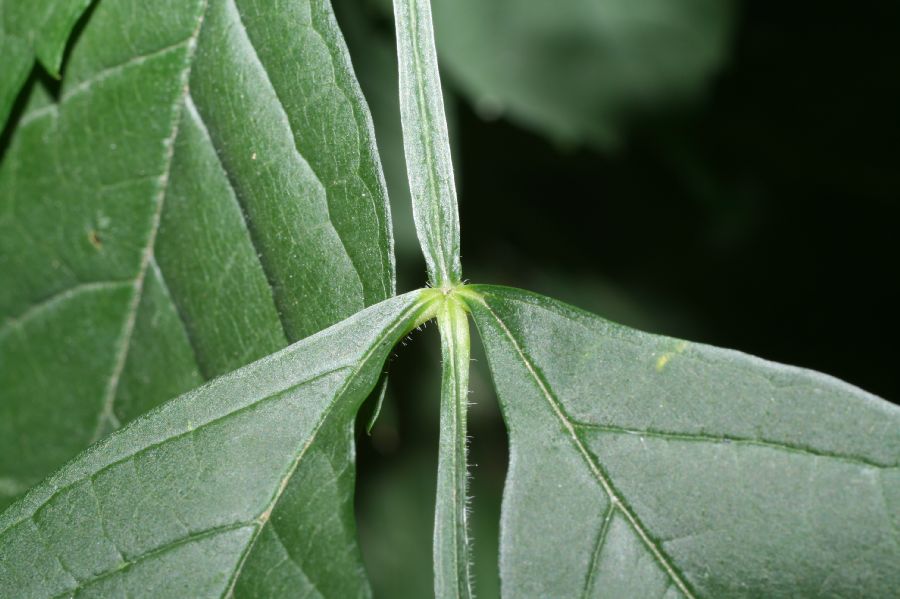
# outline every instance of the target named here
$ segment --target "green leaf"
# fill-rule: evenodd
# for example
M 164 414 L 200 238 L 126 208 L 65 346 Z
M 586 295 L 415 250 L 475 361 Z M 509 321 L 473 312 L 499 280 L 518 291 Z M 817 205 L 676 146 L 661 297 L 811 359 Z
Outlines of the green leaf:
M 458 210 L 452 163 L 431 20 L 430 0 L 394 0 L 394 8 L 398 50 L 401 119 L 408 176 L 416 229 L 427 265 L 431 286 L 448 288 L 461 282 Z
M 538 2 L 531 0 L 433 0 L 437 42 L 443 66 L 454 84 L 488 117 L 507 115 L 510 119 L 566 142 L 587 142 L 605 146 L 616 143 L 629 119 L 642 112 L 688 101 L 703 91 L 724 62 L 730 45 L 737 2 L 730 0 L 603 0 L 563 0 L 559 2 Z
M 729 597 L 892 596 L 900 586 L 900 408 L 820 373 L 766 362 L 740 353 L 633 331 L 541 296 L 506 288 L 477 286 L 464 291 L 483 340 L 510 436 L 511 454 L 503 506 L 500 562 L 504 596 Z
M 352 501 L 352 462 L 332 453 L 333 439 L 352 427 L 355 411 L 378 380 L 383 363 L 393 345 L 414 326 L 427 307 L 418 291 L 376 305 L 326 330 L 167 403 L 116 432 L 75 459 L 0 516 L 0 596 L 30 598 L 63 596 L 96 597 L 129 596 L 176 597 L 222 596 L 277 597 L 314 593 L 330 597 L 368 596 L 369 592 L 355 543 Z
M 133 0 L 100 3 L 73 47 L 58 100 L 37 87 L 0 168 L 0 477 L 0 507 L 105 434 L 168 399 L 318 331 L 394 294 L 394 272 L 389 212 L 370 121 L 329 4 L 324 0 L 170 1 L 164 6 Z
M 14 103 L 32 68 L 35 58 L 54 76 L 58 78 L 67 41 L 77 21 L 90 4 L 92 0 L 0 0 L 0 53 L 3 57 L 4 64 L 0 74 L 0 130 L 4 126 Z

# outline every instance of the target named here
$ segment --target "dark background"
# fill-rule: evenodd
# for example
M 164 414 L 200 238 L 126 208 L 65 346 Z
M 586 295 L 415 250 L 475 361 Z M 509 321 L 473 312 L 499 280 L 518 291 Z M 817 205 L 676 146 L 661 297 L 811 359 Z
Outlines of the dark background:
M 472 281 L 513 285 L 551 295 L 633 327 L 745 351 L 765 358 L 827 372 L 895 402 L 899 401 L 897 222 L 900 215 L 900 9 L 895 3 L 745 3 L 740 10 L 730 56 L 699 103 L 654 113 L 632 123 L 617 149 L 558 142 L 502 118 L 486 122 L 454 88 L 452 76 L 444 76 L 459 180 L 464 275 Z M 367 563 L 378 595 L 419 597 L 431 594 L 431 535 L 436 463 L 439 352 L 435 330 L 413 336 L 410 347 L 398 349 L 385 408 L 370 438 L 360 434 L 357 503 Z M 497 596 L 497 520 L 506 460 L 505 434 L 483 361 L 473 363 L 471 416 L 476 580 L 480 597 Z M 426 276 L 420 255 L 398 242 L 401 292 L 423 284 Z M 347 34 L 365 88 L 367 79 L 360 44 Z M 379 137 L 391 136 L 371 97 Z M 395 224 L 409 224 L 398 201 L 394 188 Z M 389 31 L 389 20 L 376 26 Z

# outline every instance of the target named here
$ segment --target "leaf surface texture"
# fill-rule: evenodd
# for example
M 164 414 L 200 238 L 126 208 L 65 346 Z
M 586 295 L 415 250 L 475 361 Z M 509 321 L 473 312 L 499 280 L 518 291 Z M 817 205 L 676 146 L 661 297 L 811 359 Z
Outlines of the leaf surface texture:
M 741 353 L 634 331 L 538 295 L 506 288 L 474 286 L 469 302 L 484 344 L 510 436 L 511 454 L 502 512 L 500 565 L 504 596 L 613 597 L 710 597 L 891 596 L 900 585 L 900 530 L 897 519 L 900 508 L 900 411 L 897 407 L 826 375 L 767 362 Z
M 327 327 L 395 293 L 389 210 L 369 117 L 328 2 L 323 0 L 254 0 L 142 2 L 100 2 L 73 46 L 59 98 L 35 88 L 0 170 L 0 458 L 0 507 L 111 430 L 166 400 Z
M 321 596 L 334 597 L 368 596 L 369 592 L 355 544 L 351 494 L 346 493 L 342 479 L 352 475 L 339 453 L 335 459 L 333 436 L 343 434 L 352 424 L 358 406 L 375 384 L 391 346 L 411 328 L 422 311 L 415 292 L 373 306 L 328 329 L 164 404 L 89 449 L 0 515 L 0 596 L 33 597 L 90 596 L 211 597 L 233 592 L 236 597 Z

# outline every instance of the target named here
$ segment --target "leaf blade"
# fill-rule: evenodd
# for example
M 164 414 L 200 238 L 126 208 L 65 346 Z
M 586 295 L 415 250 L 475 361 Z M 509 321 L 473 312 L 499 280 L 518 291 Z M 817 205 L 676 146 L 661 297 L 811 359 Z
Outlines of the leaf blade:
M 113 435 L 80 456 L 0 516 L 0 587 L 6 595 L 44 597 L 102 584 L 104 594 L 130 587 L 142 594 L 177 583 L 208 584 L 199 593 L 223 593 L 239 579 L 241 564 L 254 555 L 253 540 L 276 517 L 286 489 L 311 499 L 317 487 L 292 488 L 290 484 L 317 437 L 332 422 L 344 431 L 360 403 L 376 382 L 388 351 L 414 324 L 424 310 L 417 291 L 377 305 L 325 331 L 175 399 Z M 197 561 L 172 560 L 168 570 L 136 567 L 183 546 L 200 556 Z M 326 584 L 347 589 L 347 573 L 342 571 Z M 203 550 L 201 544 L 211 538 L 225 544 L 216 551 Z M 133 588 L 133 577 L 144 585 L 150 573 L 152 584 Z M 316 512 L 296 514 L 298 518 L 316 518 Z M 262 573 L 251 569 L 245 575 L 256 578 Z M 364 585 L 364 576 L 353 584 Z
M 2 471 L 30 486 L 98 437 L 109 422 L 110 408 L 126 365 L 125 354 L 138 309 L 169 161 L 165 142 L 175 136 L 174 116 L 196 19 L 183 18 L 167 33 L 177 44 L 136 46 L 138 57 L 114 55 L 88 69 L 81 57 L 90 50 L 97 36 L 81 36 L 70 70 L 78 83 L 65 88 L 59 105 L 48 101 L 26 112 L 0 170 L 0 203 L 2 207 L 0 257 L 4 265 L 0 310 L 5 318 L 4 329 L 17 329 L 16 338 L 4 336 L 2 352 L 26 358 L 25 346 L 46 348 L 47 362 L 30 361 L 28 378 L 22 379 L 7 359 L 0 367 L 5 393 L 2 409 L 12 435 L 3 439 Z M 72 299 L 67 291 L 100 281 L 120 282 L 126 289 L 113 306 L 81 304 L 77 312 L 57 321 L 54 330 L 35 328 L 35 323 L 19 319 L 48 298 Z M 112 129 L 128 130 L 133 119 L 140 123 L 140 140 L 132 140 L 128 153 L 119 152 Z M 137 80 L 144 80 L 153 88 L 116 111 L 111 109 Z M 29 435 L 45 435 L 46 446 L 27 452 L 11 440 Z M 169 377 L 195 386 L 200 382 L 188 367 L 168 373 Z M 49 376 L 40 366 L 64 364 L 73 360 L 81 372 L 60 370 Z M 102 29 L 109 21 L 103 5 L 94 12 L 92 24 Z M 85 323 L 104 321 L 96 337 Z M 96 424 L 77 428 L 71 424 L 87 420 L 92 413 Z M 65 304 L 53 302 L 54 310 L 63 310 Z M 101 117 L 104 107 L 112 111 Z
M 295 0 L 287 4 L 244 0 L 223 3 L 175 2 L 165 9 L 131 1 L 99 4 L 72 49 L 59 103 L 36 92 L 0 169 L 0 315 L 10 328 L 28 308 L 85 281 L 143 281 L 115 311 L 121 328 L 105 327 L 103 336 L 92 336 L 72 318 L 58 323 L 58 330 L 27 342 L 57 345 L 56 363 L 81 360 L 81 374 L 50 378 L 34 363 L 31 387 L 21 382 L 9 359 L 0 363 L 0 379 L 8 391 L 0 411 L 26 415 L 18 420 L 5 412 L 0 475 L 15 482 L 5 489 L 27 488 L 97 438 L 165 400 L 326 327 L 394 293 L 394 269 L 389 210 L 368 116 L 328 2 Z M 43 422 L 49 447 L 66 437 L 72 442 L 48 454 L 39 446 L 24 457 L 14 440 Z M 280 9 L 288 12 L 309 34 L 280 41 L 288 32 L 264 26 Z M 99 418 L 85 435 L 54 415 L 61 411 Z M 303 85 L 269 84 L 265 66 L 298 76 Z M 18 353 L 23 344 L 5 336 L 0 351 Z M 298 57 L 320 68 L 297 74 Z M 81 319 L 98 320 L 90 306 L 82 306 Z M 85 364 L 84 347 L 90 347 L 99 357 Z M 110 381 L 105 394 L 94 389 L 99 379 Z M 328 110 L 333 98 L 341 97 L 341 110 Z M 0 507 L 15 495 L 1 490 Z M 267 127 L 253 127 L 252 120 L 266 119 Z M 33 396 L 58 399 L 31 402 Z M 318 164 L 320 181 L 310 172 Z M 113 343 L 124 351 L 112 356 Z M 227 82 L 228 94 L 217 88 Z
M 631 331 L 541 296 L 509 289 L 477 286 L 470 304 L 486 347 L 510 434 L 512 457 L 504 503 L 501 567 L 505 593 L 539 593 L 550 584 L 561 597 L 618 591 L 628 596 L 671 593 L 687 597 L 812 594 L 863 588 L 875 596 L 897 585 L 890 563 L 898 552 L 890 514 L 897 495 L 898 410 L 885 402 L 824 375 L 768 363 L 742 354 Z M 562 487 L 549 531 L 526 516 L 543 506 L 533 497 Z M 693 440 L 653 438 L 649 425 L 663 421 Z M 706 426 L 707 437 L 697 444 L 697 428 Z M 850 523 L 836 533 L 829 524 L 836 521 Z M 849 562 L 869 573 L 859 580 Z M 846 477 L 846 489 L 834 492 L 840 477 Z M 796 451 L 797 443 L 818 453 Z M 619 426 L 634 421 L 642 425 L 630 428 Z M 538 564 L 529 573 L 521 564 Z M 762 430 L 748 439 L 744 431 Z M 859 551 L 874 544 L 878 551 Z
M 44 0 L 25 3 L 0 2 L 0 49 L 5 61 L 4 68 L 0 75 L 0 130 L 4 127 L 17 97 L 37 59 L 52 76 L 59 78 L 63 55 L 69 37 L 79 18 L 91 4 L 91 0 Z

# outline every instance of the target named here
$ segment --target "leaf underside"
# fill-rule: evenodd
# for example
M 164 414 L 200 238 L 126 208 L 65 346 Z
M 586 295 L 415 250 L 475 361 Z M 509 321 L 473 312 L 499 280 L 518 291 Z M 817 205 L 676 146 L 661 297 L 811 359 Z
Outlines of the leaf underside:
M 353 471 L 344 456 L 333 451 L 335 437 L 344 437 L 359 405 L 375 385 L 388 352 L 421 314 L 416 292 L 380 303 L 326 330 L 167 403 L 104 439 L 38 487 L 0 516 L 0 597 L 221 596 L 232 590 L 236 597 L 320 596 L 327 597 L 369 596 L 369 591 L 355 543 L 351 494 L 344 483 Z
M 544 297 L 507 288 L 474 286 L 481 299 L 468 301 L 486 350 L 510 437 L 510 465 L 502 509 L 500 566 L 504 597 L 701 597 L 892 596 L 900 586 L 900 408 L 820 373 L 770 363 L 741 353 L 634 331 Z
M 101 436 L 166 400 L 339 321 L 395 293 L 389 211 L 369 118 L 328 2 L 324 0 L 242 0 L 151 3 L 121 0 L 100 2 L 72 47 L 59 99 L 36 87 L 0 169 L 0 452 L 0 508 Z M 349 437 L 342 451 L 350 458 Z

